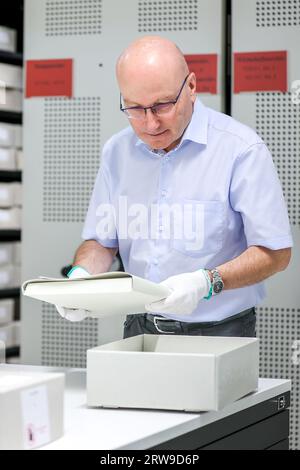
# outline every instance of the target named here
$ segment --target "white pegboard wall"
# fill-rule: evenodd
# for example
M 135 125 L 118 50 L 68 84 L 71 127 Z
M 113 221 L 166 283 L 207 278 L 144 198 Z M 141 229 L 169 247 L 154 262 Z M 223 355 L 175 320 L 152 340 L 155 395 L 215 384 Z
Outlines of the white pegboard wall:
M 287 27 L 296 26 L 300 25 L 300 4 L 299 0 L 256 0 L 256 27 L 260 28 L 281 27 Z
M 138 3 L 138 32 L 144 33 L 148 33 L 186 31 L 198 31 L 199 11 L 200 9 L 198 0 L 178 0 L 174 1 L 164 0 L 140 0 Z
M 88 35 L 101 34 L 102 30 L 102 0 L 47 0 L 45 4 L 45 10 L 44 14 L 45 22 L 45 35 L 50 37 L 57 36 L 84 35 Z
M 260 377 L 284 379 L 289 379 L 292 383 L 290 415 L 290 449 L 300 449 L 300 421 L 298 408 L 300 400 L 300 364 L 293 360 L 293 347 L 296 341 L 300 340 L 300 309 L 291 308 L 264 307 L 256 309 L 257 313 L 257 335 L 260 339 Z
M 100 157 L 100 139 L 101 97 L 79 97 L 74 99 L 54 98 L 47 98 L 44 102 L 44 135 L 43 218 L 43 222 L 84 222 L 90 196 L 99 165 Z
M 42 307 L 42 351 L 41 364 L 47 366 L 86 368 L 86 353 L 87 349 L 98 346 L 98 320 L 89 318 L 79 322 L 71 322 L 59 316 L 56 308 L 43 302 Z
M 255 126 L 256 130 L 266 143 L 271 152 L 275 164 L 278 172 L 289 213 L 290 223 L 295 226 L 300 226 L 300 161 L 299 157 L 300 147 L 299 131 L 300 127 L 300 106 L 293 103 L 291 93 L 267 92 L 265 93 L 256 93 L 255 101 L 256 103 L 256 119 Z

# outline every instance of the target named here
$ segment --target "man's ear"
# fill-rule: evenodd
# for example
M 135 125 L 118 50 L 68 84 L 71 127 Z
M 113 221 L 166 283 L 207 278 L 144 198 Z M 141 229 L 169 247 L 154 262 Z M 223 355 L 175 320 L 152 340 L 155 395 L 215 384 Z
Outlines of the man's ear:
M 194 102 L 196 98 L 196 87 L 197 83 L 196 76 L 194 72 L 193 71 L 190 75 L 189 79 L 189 83 L 188 83 L 190 94 L 193 100 Z

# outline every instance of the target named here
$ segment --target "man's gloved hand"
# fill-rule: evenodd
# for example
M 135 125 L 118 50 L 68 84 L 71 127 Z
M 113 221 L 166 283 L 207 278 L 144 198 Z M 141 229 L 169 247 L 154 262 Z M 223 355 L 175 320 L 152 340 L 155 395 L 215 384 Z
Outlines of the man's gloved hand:
M 72 322 L 76 322 L 81 321 L 88 317 L 89 315 L 89 311 L 82 309 L 71 309 L 56 305 L 57 306 L 55 306 L 59 314 L 64 318 Z
M 200 300 L 206 297 L 210 297 L 211 291 L 211 284 L 209 275 L 203 268 L 201 270 L 189 273 L 185 273 L 169 277 L 160 284 L 169 287 L 172 291 L 166 299 L 145 305 L 146 310 L 151 313 L 163 313 L 179 315 L 188 315 L 192 313 Z
M 72 322 L 83 321 L 86 317 L 90 316 L 90 312 L 86 310 L 82 309 L 74 309 L 66 308 L 62 306 L 57 306 L 56 304 L 56 308 L 59 314 L 64 318 Z M 79 266 L 74 266 L 68 274 L 69 279 L 76 279 L 90 276 L 90 274 L 83 268 Z

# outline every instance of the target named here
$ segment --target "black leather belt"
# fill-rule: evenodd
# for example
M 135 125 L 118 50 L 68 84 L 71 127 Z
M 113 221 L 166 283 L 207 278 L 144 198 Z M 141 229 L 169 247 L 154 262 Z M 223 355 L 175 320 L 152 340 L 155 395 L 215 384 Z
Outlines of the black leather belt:
M 177 320 L 166 318 L 160 315 L 151 314 L 147 313 L 145 315 L 146 320 L 151 321 L 159 332 L 166 332 L 165 328 L 171 331 L 167 332 L 174 333 L 173 329 L 178 329 L 184 326 L 190 329 L 197 328 L 207 328 L 215 326 L 229 322 L 242 317 L 251 313 L 251 312 L 256 313 L 253 307 L 219 321 L 207 322 L 185 322 Z

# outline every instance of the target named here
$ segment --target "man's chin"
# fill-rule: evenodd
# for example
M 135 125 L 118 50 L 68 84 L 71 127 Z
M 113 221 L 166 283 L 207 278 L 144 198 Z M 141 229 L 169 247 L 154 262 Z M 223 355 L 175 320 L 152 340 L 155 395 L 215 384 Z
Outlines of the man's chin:
M 168 147 L 172 144 L 172 142 L 170 138 L 167 138 L 164 135 L 160 136 L 147 138 L 146 142 L 152 149 L 156 150 L 160 150 L 164 149 Z

